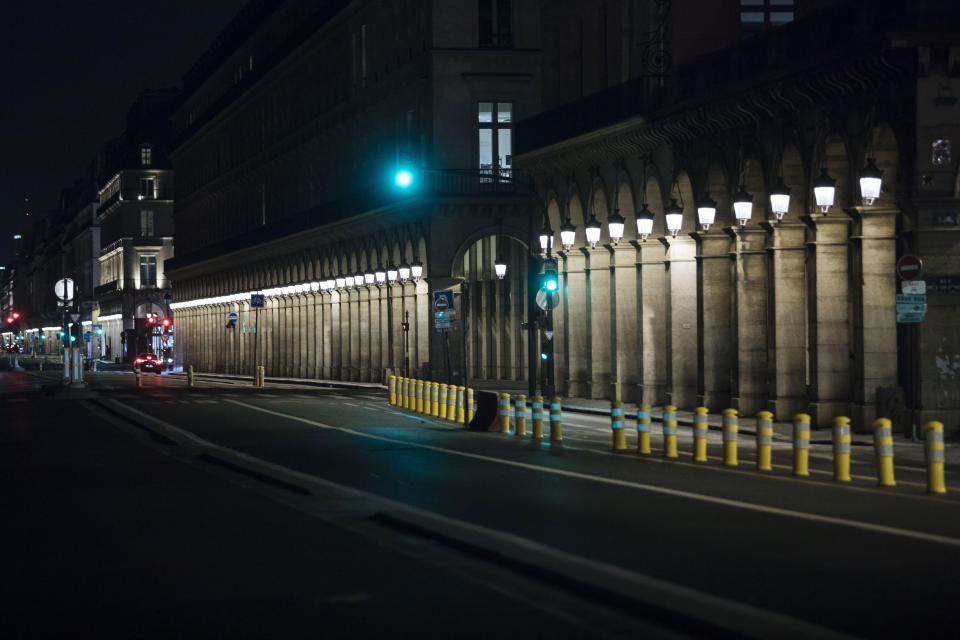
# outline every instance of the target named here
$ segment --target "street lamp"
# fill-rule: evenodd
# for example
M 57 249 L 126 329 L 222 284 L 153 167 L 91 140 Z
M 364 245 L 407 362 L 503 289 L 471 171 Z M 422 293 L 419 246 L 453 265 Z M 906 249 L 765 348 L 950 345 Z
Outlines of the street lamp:
M 378 284 L 386 281 L 387 277 L 387 273 L 383 268 L 378 266 L 375 272 L 375 279 Z
M 643 242 L 645 242 L 652 232 L 654 219 L 653 214 L 649 209 L 646 203 L 642 203 L 641 210 L 637 212 L 637 217 L 636 221 L 638 234 Z
M 336 287 L 337 289 L 341 289 L 345 288 L 346 284 L 346 280 L 343 276 L 339 276 L 335 278 Z
M 376 278 L 374 273 L 368 271 L 364 273 L 363 278 L 365 284 L 369 285 L 374 283 Z
M 560 228 L 561 243 L 565 251 L 569 251 L 573 246 L 575 242 L 576 228 L 568 219 Z
M 666 226 L 672 237 L 676 237 L 682 227 L 683 213 L 681 208 L 675 198 L 671 198 L 671 203 L 665 208 L 665 216 Z
M 786 185 L 782 176 L 779 176 L 776 184 L 772 187 L 769 195 L 771 204 L 771 210 L 776 216 L 778 223 L 785 216 L 789 209 L 790 195 L 790 189 Z
M 834 204 L 836 180 L 829 176 L 826 167 L 821 169 L 821 175 L 814 181 L 813 187 L 816 203 L 822 213 L 826 214 L 831 206 Z
M 591 216 L 585 224 L 585 230 L 586 240 L 592 250 L 600 240 L 601 226 L 595 215 L 591 214 Z
M 494 264 L 494 269 L 496 277 L 501 280 L 506 276 L 507 266 L 505 262 L 502 257 L 498 257 Z
M 411 272 L 411 267 L 404 262 L 399 267 L 399 276 L 400 280 L 404 282 L 410 278 Z
M 710 226 L 714 224 L 716 215 L 716 202 L 710 197 L 709 193 L 705 193 L 703 198 L 697 206 L 698 222 L 705 232 L 709 230 Z
M 398 269 L 391 265 L 388 265 L 386 275 L 387 273 L 387 280 L 390 282 L 395 282 L 398 278 Z
M 423 270 L 423 266 L 422 262 L 417 259 L 412 263 L 411 268 L 411 274 L 414 280 L 414 281 L 418 281 L 422 275 Z
M 741 184 L 733 198 L 733 205 L 735 217 L 742 228 L 752 217 L 753 198 L 752 194 L 747 193 L 745 189 L 745 185 Z
M 614 213 L 608 217 L 608 229 L 612 244 L 616 246 L 623 237 L 624 233 L 625 218 L 619 213 L 619 209 L 615 208 Z
M 545 222 L 544 226 L 539 233 L 539 241 L 542 252 L 547 253 L 553 248 L 554 236 L 553 231 L 549 225 L 549 222 Z
M 874 158 L 868 158 L 867 165 L 861 170 L 859 179 L 862 199 L 863 203 L 868 206 L 872 205 L 877 198 L 879 198 L 882 184 L 882 171 L 876 166 Z

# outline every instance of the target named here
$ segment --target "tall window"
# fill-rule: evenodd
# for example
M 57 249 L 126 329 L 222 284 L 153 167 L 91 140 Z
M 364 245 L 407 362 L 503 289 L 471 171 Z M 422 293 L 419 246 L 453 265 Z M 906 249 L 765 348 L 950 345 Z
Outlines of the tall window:
M 513 102 L 480 102 L 478 110 L 478 134 L 479 168 L 482 181 L 510 181 L 512 172 L 512 124 Z
M 152 177 L 140 178 L 140 190 L 139 199 L 156 199 L 156 180 Z
M 154 212 L 151 210 L 141 210 L 140 223 L 140 235 L 144 237 L 154 237 Z
M 508 48 L 513 46 L 512 15 L 511 0 L 479 0 L 479 47 L 503 47 Z
M 146 167 L 151 165 L 152 161 L 152 146 L 148 144 L 144 144 L 140 146 L 140 159 L 141 165 Z
M 140 284 L 141 288 L 147 286 L 156 286 L 156 256 L 140 256 Z
M 768 28 L 782 25 L 794 20 L 795 0 L 740 0 L 740 20 L 742 37 L 748 37 L 761 32 Z

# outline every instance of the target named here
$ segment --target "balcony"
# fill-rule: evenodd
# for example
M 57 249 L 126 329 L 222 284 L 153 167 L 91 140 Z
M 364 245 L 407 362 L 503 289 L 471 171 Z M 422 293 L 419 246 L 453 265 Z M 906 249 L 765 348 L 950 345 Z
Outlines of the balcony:
M 174 197 L 174 193 L 173 189 L 157 189 L 152 196 L 144 196 L 138 188 L 126 189 L 118 191 L 99 204 L 98 211 L 104 211 L 120 200 L 127 201 L 138 201 L 142 202 L 159 201 L 171 201 Z

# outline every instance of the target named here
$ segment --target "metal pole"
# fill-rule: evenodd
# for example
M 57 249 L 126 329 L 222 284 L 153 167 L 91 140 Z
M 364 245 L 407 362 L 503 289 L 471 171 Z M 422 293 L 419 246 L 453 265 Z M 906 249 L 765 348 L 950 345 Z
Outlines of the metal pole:
M 528 379 L 528 393 L 531 398 L 537 396 L 538 361 L 539 357 L 538 350 L 538 335 L 536 306 L 536 276 L 539 259 L 531 254 L 528 258 L 527 299 L 528 321 L 528 358 L 529 364 Z
M 258 352 L 258 332 L 259 309 L 258 307 L 254 313 L 255 317 L 254 334 L 254 341 L 253 356 L 252 360 L 253 364 L 253 374 L 255 378 L 257 374 Z
M 404 345 L 405 357 L 404 376 L 409 378 L 409 341 L 408 337 L 409 331 L 409 311 L 405 311 L 404 314 L 405 321 L 407 328 L 403 333 L 404 335 Z

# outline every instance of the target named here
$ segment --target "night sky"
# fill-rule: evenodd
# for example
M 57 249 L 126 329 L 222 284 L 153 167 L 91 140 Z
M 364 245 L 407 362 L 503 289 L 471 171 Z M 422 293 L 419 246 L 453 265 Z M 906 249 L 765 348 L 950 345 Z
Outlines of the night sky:
M 180 86 L 181 77 L 248 0 L 167 0 L 147 3 L 134 0 L 56 1 L 5 4 L 0 19 L 0 51 L 5 79 L 0 106 L 0 214 L 5 234 L 0 239 L 0 265 L 8 261 L 12 234 L 26 230 L 23 223 L 57 207 L 60 189 L 73 183 L 103 144 L 123 131 L 126 111 L 142 89 Z M 24 196 L 30 196 L 32 218 L 25 218 Z

